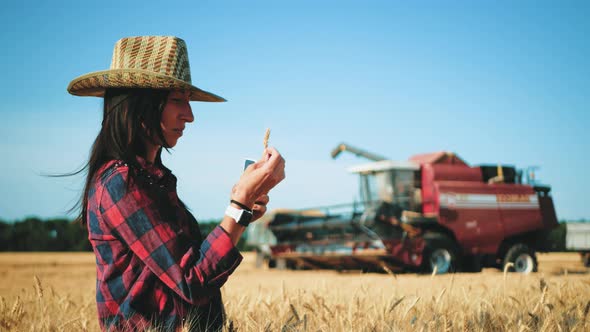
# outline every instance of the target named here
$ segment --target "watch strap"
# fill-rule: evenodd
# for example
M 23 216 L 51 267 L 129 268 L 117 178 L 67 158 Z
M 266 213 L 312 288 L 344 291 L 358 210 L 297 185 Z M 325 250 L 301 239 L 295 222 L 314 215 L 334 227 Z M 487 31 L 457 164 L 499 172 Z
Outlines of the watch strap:
M 235 204 L 244 210 L 251 212 L 252 212 L 252 208 L 249 207 L 242 203 L 232 199 L 231 198 L 230 203 L 231 203 Z
M 245 227 L 247 227 L 252 220 L 253 216 L 253 212 L 245 209 L 238 209 L 230 205 L 226 208 L 225 215 L 226 215 L 232 218 L 239 224 Z

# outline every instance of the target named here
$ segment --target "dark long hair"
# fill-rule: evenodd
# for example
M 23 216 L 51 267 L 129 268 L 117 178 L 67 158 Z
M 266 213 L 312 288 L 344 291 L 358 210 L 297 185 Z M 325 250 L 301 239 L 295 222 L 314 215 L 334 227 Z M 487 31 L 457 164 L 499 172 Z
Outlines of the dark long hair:
M 106 163 L 111 160 L 121 160 L 129 165 L 130 177 L 134 177 L 134 170 L 140 168 L 136 156 L 146 157 L 146 140 L 160 142 L 163 147 L 167 148 L 161 127 L 161 117 L 169 92 L 165 90 L 143 89 L 107 89 L 104 98 L 102 127 L 91 148 L 88 162 L 78 171 L 71 174 L 87 173 L 84 189 L 77 205 L 80 209 L 80 214 L 76 220 L 86 225 L 87 217 L 88 193 L 92 185 L 93 180 L 98 170 Z M 161 155 L 162 149 L 158 150 L 154 164 L 161 165 Z

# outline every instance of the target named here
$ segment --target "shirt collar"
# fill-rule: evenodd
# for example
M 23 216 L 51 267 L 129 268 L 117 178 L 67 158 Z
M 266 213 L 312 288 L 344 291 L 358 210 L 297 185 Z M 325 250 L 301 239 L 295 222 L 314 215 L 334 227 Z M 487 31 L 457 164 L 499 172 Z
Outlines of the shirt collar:
M 162 179 L 167 174 L 171 173 L 169 169 L 162 165 L 156 165 L 158 164 L 148 162 L 146 159 L 140 156 L 136 156 L 136 159 L 141 168 L 145 170 L 148 174 L 154 177 L 158 180 Z

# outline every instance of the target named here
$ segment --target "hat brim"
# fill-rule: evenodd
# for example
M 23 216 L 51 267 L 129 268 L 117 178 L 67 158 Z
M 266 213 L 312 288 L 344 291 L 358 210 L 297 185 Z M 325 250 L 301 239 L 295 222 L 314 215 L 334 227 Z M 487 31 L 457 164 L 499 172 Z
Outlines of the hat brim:
M 191 84 L 173 77 L 144 70 L 136 69 L 114 69 L 109 70 L 94 72 L 78 77 L 71 81 L 67 89 L 70 94 L 78 96 L 88 96 L 103 97 L 106 88 L 143 88 L 154 89 L 177 90 L 191 90 L 190 101 L 217 102 L 223 102 L 227 100 L 212 93 L 202 90 Z

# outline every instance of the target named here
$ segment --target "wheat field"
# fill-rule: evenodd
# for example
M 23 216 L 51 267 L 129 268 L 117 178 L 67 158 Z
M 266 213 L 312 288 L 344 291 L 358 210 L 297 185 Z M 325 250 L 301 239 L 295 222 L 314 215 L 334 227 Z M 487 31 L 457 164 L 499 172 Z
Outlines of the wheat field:
M 540 272 L 528 275 L 504 274 L 493 269 L 485 269 L 482 273 L 441 275 L 392 274 L 322 271 L 285 271 L 254 269 L 254 255 L 246 253 L 244 260 L 222 290 L 228 317 L 225 331 L 590 331 L 590 271 L 583 267 L 576 253 L 539 254 Z M 0 253 L 0 331 L 98 331 L 98 324 L 94 299 L 95 273 L 94 257 L 92 253 Z

